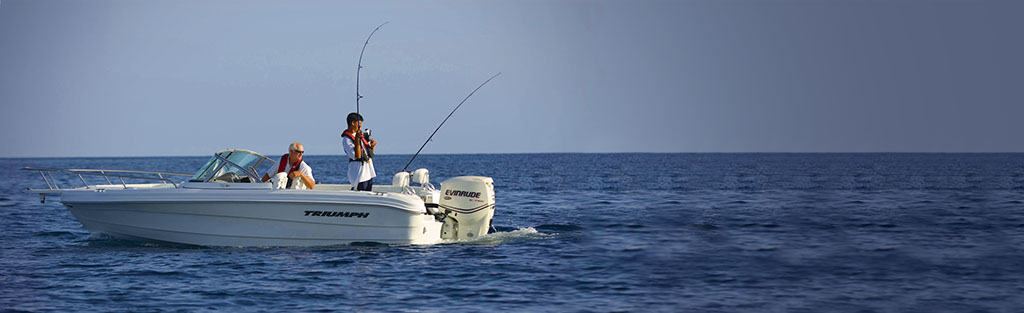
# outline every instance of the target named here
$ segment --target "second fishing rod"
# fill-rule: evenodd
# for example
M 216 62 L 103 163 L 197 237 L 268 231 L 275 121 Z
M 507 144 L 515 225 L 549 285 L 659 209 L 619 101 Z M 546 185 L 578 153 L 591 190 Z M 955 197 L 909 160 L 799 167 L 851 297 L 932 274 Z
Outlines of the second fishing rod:
M 421 146 L 402 170 L 404 173 L 412 163 L 439 130 L 444 124 L 473 94 L 493 79 L 501 74 L 500 71 L 482 83 L 461 101 L 438 126 Z M 361 70 L 363 67 L 361 64 L 365 50 L 372 36 L 383 26 L 390 22 L 384 22 L 373 30 L 367 38 L 364 43 L 361 50 L 359 60 L 357 64 L 356 91 L 356 113 L 359 114 L 360 110 L 360 101 L 363 97 L 359 91 Z M 369 139 L 371 133 L 369 129 L 366 129 L 364 133 L 365 138 Z

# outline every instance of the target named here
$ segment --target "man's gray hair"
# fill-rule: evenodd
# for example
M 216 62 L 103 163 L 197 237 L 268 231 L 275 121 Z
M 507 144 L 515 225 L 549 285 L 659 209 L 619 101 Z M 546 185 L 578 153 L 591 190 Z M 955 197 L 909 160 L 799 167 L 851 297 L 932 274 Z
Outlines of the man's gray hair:
M 298 150 L 297 149 L 297 146 L 301 143 L 297 142 L 294 142 L 290 144 L 288 150 L 289 148 L 289 152 Z

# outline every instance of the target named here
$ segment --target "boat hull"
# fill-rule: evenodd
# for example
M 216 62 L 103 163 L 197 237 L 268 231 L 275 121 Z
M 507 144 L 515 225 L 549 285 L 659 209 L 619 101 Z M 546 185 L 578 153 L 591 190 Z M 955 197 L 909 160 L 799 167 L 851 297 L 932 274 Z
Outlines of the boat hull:
M 342 191 L 286 190 L 211 190 L 163 189 L 159 190 L 120 190 L 64 192 L 62 202 L 87 230 L 95 234 L 103 234 L 131 240 L 146 240 L 208 246 L 319 246 L 366 242 L 416 245 L 439 243 L 442 223 L 436 221 L 432 215 L 426 214 L 422 201 L 417 197 L 403 194 Z

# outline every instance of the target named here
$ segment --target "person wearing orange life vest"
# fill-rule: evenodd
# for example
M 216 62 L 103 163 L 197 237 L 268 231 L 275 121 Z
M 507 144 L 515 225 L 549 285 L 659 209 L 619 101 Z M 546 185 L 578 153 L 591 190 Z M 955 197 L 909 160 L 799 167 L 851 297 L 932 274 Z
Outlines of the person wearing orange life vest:
M 372 191 L 372 180 L 376 175 L 372 160 L 374 156 L 374 150 L 377 143 L 375 140 L 367 140 L 361 130 L 362 126 L 363 118 L 360 114 L 352 112 L 348 115 L 346 119 L 348 127 L 342 134 L 342 141 L 343 147 L 348 158 L 348 169 L 347 174 L 349 181 L 353 186 L 353 190 L 360 191 Z
M 266 182 L 276 175 L 286 173 L 287 182 L 283 187 L 295 190 L 301 184 L 307 189 L 314 189 L 315 185 L 315 180 L 313 177 L 311 167 L 301 159 L 304 153 L 304 148 L 302 144 L 298 142 L 293 142 L 289 147 L 289 153 L 282 155 L 281 159 L 263 176 L 262 181 Z

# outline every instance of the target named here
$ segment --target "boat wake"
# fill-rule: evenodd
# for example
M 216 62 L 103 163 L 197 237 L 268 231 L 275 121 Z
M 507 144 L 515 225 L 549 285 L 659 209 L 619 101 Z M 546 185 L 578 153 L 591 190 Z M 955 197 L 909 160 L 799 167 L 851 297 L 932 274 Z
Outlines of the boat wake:
M 446 240 L 444 244 L 460 244 L 483 245 L 492 245 L 512 243 L 534 240 L 550 239 L 558 236 L 558 233 L 551 233 L 539 232 L 535 227 L 524 227 L 522 228 L 507 230 L 501 230 L 479 237 L 471 239 L 455 240 Z

